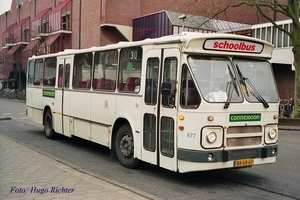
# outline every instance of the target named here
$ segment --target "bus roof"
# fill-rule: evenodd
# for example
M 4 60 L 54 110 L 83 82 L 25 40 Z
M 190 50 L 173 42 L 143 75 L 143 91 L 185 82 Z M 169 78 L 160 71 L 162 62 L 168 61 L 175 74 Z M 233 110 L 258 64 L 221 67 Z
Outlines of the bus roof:
M 94 47 L 83 49 L 67 49 L 61 52 L 39 56 L 34 56 L 31 58 L 43 57 L 47 57 L 68 55 L 87 52 L 91 52 L 112 49 L 116 49 L 130 47 L 135 46 L 156 45 L 160 45 L 181 44 L 182 52 L 193 53 L 218 54 L 225 55 L 225 51 L 227 55 L 243 55 L 245 56 L 253 54 L 258 57 L 266 58 L 270 59 L 273 51 L 273 45 L 265 41 L 250 37 L 238 35 L 222 33 L 210 33 L 188 32 L 184 32 L 179 34 L 173 35 L 164 36 L 159 38 L 147 39 L 139 41 L 127 42 L 120 42 L 115 44 L 111 44 L 104 46 L 98 47 Z M 243 45 L 257 45 L 258 47 L 255 52 L 251 49 L 247 51 L 247 49 L 243 50 Z M 221 45 L 221 42 L 227 42 L 228 48 L 226 48 L 223 43 L 223 48 L 218 47 L 216 49 L 214 45 L 217 43 Z

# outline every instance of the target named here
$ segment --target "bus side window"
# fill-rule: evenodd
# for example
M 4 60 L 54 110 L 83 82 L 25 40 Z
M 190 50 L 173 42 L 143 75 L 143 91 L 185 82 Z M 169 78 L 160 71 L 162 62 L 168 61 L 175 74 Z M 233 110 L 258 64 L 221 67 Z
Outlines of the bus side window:
M 146 75 L 145 94 L 145 103 L 148 104 L 155 105 L 157 102 L 157 87 L 159 68 L 159 58 L 155 57 L 153 58 L 148 58 L 147 62 Z
M 34 75 L 34 60 L 29 60 L 28 62 L 28 66 L 27 81 L 27 85 L 33 85 Z
M 42 86 L 41 85 L 43 84 L 43 72 L 44 60 L 42 59 L 37 59 L 36 61 L 35 59 L 34 74 L 34 85 Z
M 58 87 L 61 88 L 62 87 L 63 79 L 63 64 L 60 64 L 59 66 L 58 81 Z
M 118 51 L 116 50 L 109 50 L 111 51 L 106 51 L 96 52 L 94 58 L 94 71 L 93 76 L 94 74 L 92 86 L 93 85 L 93 90 L 100 90 L 113 91 L 115 90 L 116 76 L 117 71 L 118 55 Z
M 69 88 L 70 76 L 70 64 L 68 64 L 70 63 L 66 64 L 65 69 L 65 78 L 64 76 L 65 80 L 65 88 Z
M 196 87 L 195 83 L 191 78 L 190 72 L 189 71 L 186 65 L 183 65 L 182 75 L 181 86 L 181 91 L 180 102 L 182 107 L 187 108 L 198 108 L 198 107 L 200 103 L 200 95 Z
M 43 79 L 44 86 L 48 86 L 53 87 L 55 86 L 55 81 L 56 65 L 56 59 L 55 57 L 51 57 L 49 58 L 45 58 L 44 74 Z
M 85 53 L 83 54 L 79 54 L 75 55 L 74 60 L 74 72 L 73 81 L 73 88 L 88 89 L 90 89 L 91 83 L 90 85 L 91 76 L 91 72 L 93 57 L 92 53 Z
M 138 93 L 140 90 L 139 86 L 140 82 L 142 61 L 142 48 L 140 47 L 129 47 L 131 48 L 127 48 L 121 49 L 120 54 L 120 62 L 118 86 L 118 91 L 123 92 L 125 92 Z
M 164 66 L 163 79 L 164 81 L 161 86 L 162 94 L 162 105 L 165 106 L 171 107 L 175 107 L 176 96 L 176 92 L 177 78 L 176 80 L 177 72 L 177 58 L 175 57 L 169 57 L 164 59 Z M 169 93 L 170 93 L 167 98 L 166 95 Z

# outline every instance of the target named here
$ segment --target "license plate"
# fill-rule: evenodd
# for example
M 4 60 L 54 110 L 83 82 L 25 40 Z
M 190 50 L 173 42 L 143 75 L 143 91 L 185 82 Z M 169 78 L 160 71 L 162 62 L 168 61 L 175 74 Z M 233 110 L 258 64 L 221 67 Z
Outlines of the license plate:
M 238 160 L 234 161 L 233 166 L 235 167 L 239 167 L 250 166 L 254 165 L 254 159 L 245 159 L 243 160 Z

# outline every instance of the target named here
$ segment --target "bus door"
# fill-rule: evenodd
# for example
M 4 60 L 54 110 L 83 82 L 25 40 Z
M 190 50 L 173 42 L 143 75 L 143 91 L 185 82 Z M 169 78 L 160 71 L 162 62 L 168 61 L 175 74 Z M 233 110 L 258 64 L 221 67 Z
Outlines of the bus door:
M 59 58 L 57 62 L 58 66 L 57 76 L 57 89 L 55 95 L 54 115 L 55 121 L 54 119 L 55 125 L 55 131 L 62 134 L 69 136 L 70 136 L 69 123 L 69 111 L 68 96 L 69 96 L 65 91 L 69 88 L 70 78 L 70 68 L 72 59 L 69 57 L 65 58 Z
M 159 90 L 158 86 L 159 82 L 159 76 L 161 68 L 161 55 L 162 49 L 157 49 L 155 50 L 148 50 L 146 54 L 146 76 L 144 92 L 144 101 L 142 121 L 143 127 L 143 141 L 142 156 L 142 160 L 157 165 L 158 163 L 158 152 L 159 152 L 157 124 L 158 124 L 158 94 Z
M 162 66 L 162 70 L 160 90 L 159 120 L 159 125 L 158 129 L 159 133 L 159 141 L 158 141 L 160 149 L 159 156 L 159 166 L 170 170 L 177 171 L 177 135 L 176 137 L 177 129 L 177 111 L 176 102 L 178 101 L 176 98 L 178 89 L 177 86 L 178 85 L 177 76 L 178 65 L 180 57 L 180 53 L 178 49 L 165 49 L 163 53 Z
M 161 167 L 176 171 L 177 167 L 176 163 L 176 147 L 175 143 L 176 139 L 175 132 L 175 123 L 177 114 L 175 104 L 177 67 L 179 55 L 179 50 L 175 49 L 165 50 L 157 49 L 159 50 L 148 50 L 146 60 L 147 60 L 145 92 L 144 99 L 145 104 L 143 107 L 143 137 L 142 160 L 154 164 L 161 166 Z M 164 84 L 168 88 L 161 89 Z

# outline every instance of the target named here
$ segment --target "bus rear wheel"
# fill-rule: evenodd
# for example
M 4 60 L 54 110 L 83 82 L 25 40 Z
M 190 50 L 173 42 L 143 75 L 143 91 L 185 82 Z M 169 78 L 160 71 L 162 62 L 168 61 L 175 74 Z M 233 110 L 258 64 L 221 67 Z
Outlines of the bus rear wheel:
M 115 144 L 116 154 L 118 158 L 118 159 L 122 165 L 128 168 L 133 168 L 137 167 L 139 160 L 136 158 L 134 158 L 134 143 L 132 131 L 129 125 L 127 124 L 125 125 L 123 125 L 118 131 L 116 137 Z
M 45 115 L 44 118 L 44 132 L 47 138 L 51 139 L 55 139 L 56 134 L 54 130 L 53 129 L 53 124 L 51 112 L 50 110 L 47 110 Z

